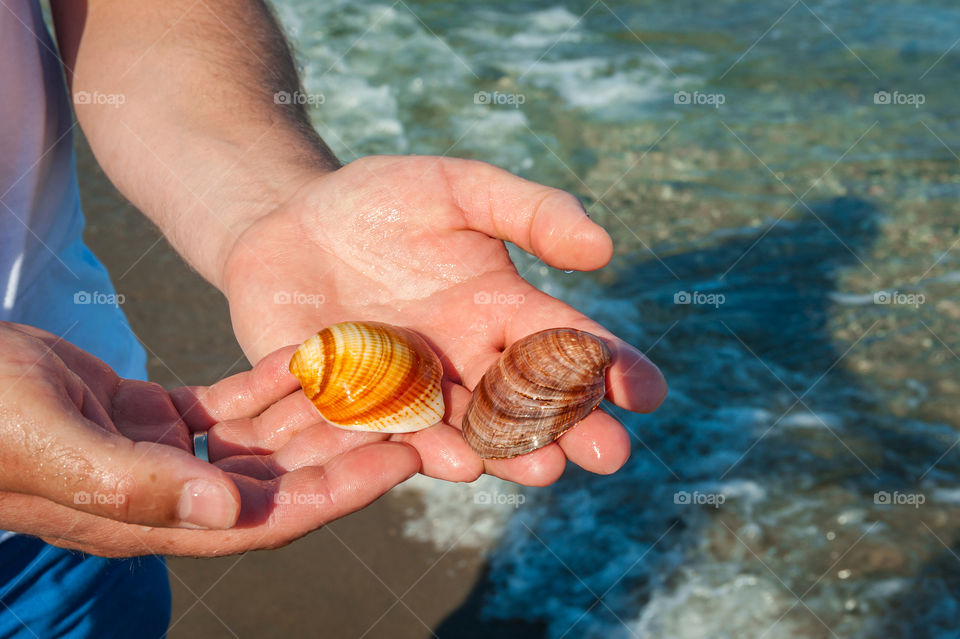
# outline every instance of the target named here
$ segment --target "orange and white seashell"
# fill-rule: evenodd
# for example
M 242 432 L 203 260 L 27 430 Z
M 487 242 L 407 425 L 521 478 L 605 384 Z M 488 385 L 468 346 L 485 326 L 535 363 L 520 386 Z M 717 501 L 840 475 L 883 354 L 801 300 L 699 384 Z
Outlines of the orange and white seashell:
M 574 426 L 594 410 L 605 394 L 605 374 L 612 361 L 611 351 L 600 338 L 590 333 L 569 328 L 545 330 L 526 337 L 509 346 L 494 365 L 486 372 L 474 391 L 463 419 L 463 436 L 472 449 L 482 458 L 510 458 L 530 452 L 548 444 Z
M 302 344 L 291 358 L 290 371 L 300 381 L 305 394 L 328 422 L 343 429 L 393 433 L 411 432 L 426 428 L 443 420 L 444 406 L 441 389 L 442 367 L 436 354 L 418 334 L 408 329 L 375 322 L 344 322 L 325 328 Z

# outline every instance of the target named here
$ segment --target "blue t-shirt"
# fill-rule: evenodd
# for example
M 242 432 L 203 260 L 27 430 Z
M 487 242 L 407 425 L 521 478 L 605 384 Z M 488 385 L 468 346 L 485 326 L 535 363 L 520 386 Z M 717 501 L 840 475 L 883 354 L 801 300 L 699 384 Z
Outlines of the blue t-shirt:
M 61 336 L 110 364 L 122 377 L 146 379 L 145 354 L 118 305 L 107 271 L 82 242 L 83 220 L 76 177 L 71 132 L 74 125 L 59 61 L 36 0 L 4 0 L 0 5 L 0 227 L 0 319 L 32 325 Z M 102 558 L 53 547 L 36 538 L 0 531 L 0 637 L 123 637 L 163 637 L 170 616 L 170 591 L 164 560 L 153 556 L 124 560 Z

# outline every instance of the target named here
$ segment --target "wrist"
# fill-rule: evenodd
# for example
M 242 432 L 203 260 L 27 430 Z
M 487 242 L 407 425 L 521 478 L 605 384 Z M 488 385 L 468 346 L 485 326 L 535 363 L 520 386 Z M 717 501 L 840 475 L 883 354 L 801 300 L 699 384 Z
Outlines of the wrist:
M 248 232 L 260 222 L 268 217 L 281 214 L 307 185 L 316 183 L 337 168 L 336 166 L 317 164 L 306 161 L 298 164 L 288 164 L 282 169 L 273 171 L 269 174 L 261 172 L 258 176 L 256 186 L 249 183 L 232 185 L 227 188 L 219 201 L 231 203 L 218 211 L 209 211 L 219 229 L 217 248 L 209 253 L 212 263 L 203 274 L 213 285 L 226 294 L 230 272 L 242 250 Z
M 214 277 L 207 277 L 230 301 L 237 292 L 245 289 L 253 274 L 270 274 L 271 265 L 280 254 L 295 250 L 291 244 L 307 230 L 300 227 L 304 222 L 299 213 L 306 211 L 319 211 L 318 207 L 311 203 L 311 193 L 334 172 L 336 167 L 301 166 L 296 170 L 288 170 L 283 178 L 276 179 L 268 191 L 247 206 L 240 202 L 232 209 L 230 229 L 224 229 Z M 316 215 L 308 215 L 309 219 L 316 220 Z

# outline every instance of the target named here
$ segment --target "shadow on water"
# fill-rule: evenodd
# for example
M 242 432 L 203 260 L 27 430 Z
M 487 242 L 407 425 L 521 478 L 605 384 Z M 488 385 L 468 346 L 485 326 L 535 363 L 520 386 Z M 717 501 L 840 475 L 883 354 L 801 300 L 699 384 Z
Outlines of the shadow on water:
M 845 595 L 838 590 L 857 581 L 839 582 L 829 573 L 837 558 L 836 548 L 815 547 L 798 531 L 802 524 L 827 531 L 844 509 L 867 512 L 866 520 L 883 518 L 873 502 L 876 491 L 913 490 L 946 448 L 943 439 L 889 414 L 870 384 L 844 365 L 847 352 L 879 338 L 871 329 L 879 315 L 871 292 L 855 304 L 865 310 L 841 343 L 834 338 L 836 280 L 843 269 L 862 268 L 878 232 L 878 210 L 863 198 L 843 197 L 811 205 L 812 210 L 757 229 L 728 230 L 712 235 L 713 246 L 683 251 L 657 248 L 659 256 L 620 267 L 603 295 L 602 305 L 631 305 L 641 328 L 617 325 L 617 310 L 599 318 L 630 340 L 656 344 L 650 356 L 661 365 L 671 386 L 671 397 L 652 418 L 615 411 L 637 438 L 630 462 L 616 475 L 601 478 L 571 469 L 553 488 L 530 491 L 532 505 L 517 512 L 500 547 L 492 553 L 490 568 L 466 602 L 436 630 L 438 637 L 546 636 L 556 611 L 569 611 L 570 636 L 598 636 L 597 627 L 619 628 L 640 616 L 655 590 L 673 587 L 669 575 L 684 567 L 691 552 L 707 546 L 708 561 L 732 560 L 740 571 L 770 577 L 763 566 L 732 550 L 738 543 L 703 542 L 717 533 L 717 518 L 729 532 L 750 521 L 764 532 L 749 550 L 767 558 L 781 580 L 796 592 L 829 601 Z M 867 585 L 888 578 L 919 578 L 935 570 L 944 584 L 960 581 L 960 562 L 944 567 L 934 556 L 929 567 L 895 549 L 898 532 L 882 533 L 884 551 L 876 554 L 871 535 L 850 553 Z M 738 507 L 736 489 L 723 510 L 675 504 L 677 490 L 725 491 L 731 485 L 754 486 L 765 494 L 756 504 Z M 884 612 L 873 611 L 876 621 L 855 623 L 849 629 L 882 628 L 892 636 L 909 636 L 937 603 L 914 597 L 913 620 L 883 622 Z M 841 612 L 816 610 L 822 622 L 800 609 L 789 616 L 802 636 L 829 636 L 827 625 L 846 623 Z M 894 518 L 918 521 L 923 512 L 899 510 Z M 954 478 L 956 464 L 948 455 L 938 466 Z M 561 635 L 569 623 L 566 619 L 548 634 Z M 930 586 L 926 595 L 943 599 L 943 591 Z M 710 627 L 727 628 L 721 618 Z

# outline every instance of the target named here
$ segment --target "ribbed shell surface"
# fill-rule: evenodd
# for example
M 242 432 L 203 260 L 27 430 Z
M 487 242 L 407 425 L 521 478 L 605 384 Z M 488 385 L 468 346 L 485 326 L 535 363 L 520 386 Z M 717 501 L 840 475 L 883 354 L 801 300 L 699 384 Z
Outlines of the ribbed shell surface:
M 300 381 L 304 392 L 325 419 L 336 426 L 347 429 L 393 433 L 417 431 L 441 421 L 444 411 L 441 388 L 442 368 L 437 356 L 418 334 L 408 329 L 375 322 L 345 322 L 325 328 L 302 344 L 291 359 L 290 370 Z
M 604 341 L 589 333 L 568 328 L 541 331 L 520 340 L 507 348 L 495 364 L 486 372 L 472 395 L 463 422 L 463 436 L 474 451 L 483 458 L 509 458 L 530 452 L 550 443 L 589 414 L 601 401 L 605 393 L 605 373 L 613 358 Z

